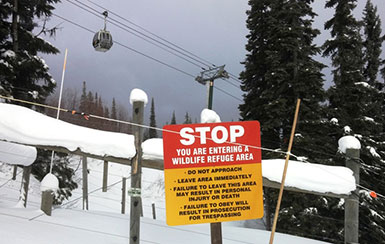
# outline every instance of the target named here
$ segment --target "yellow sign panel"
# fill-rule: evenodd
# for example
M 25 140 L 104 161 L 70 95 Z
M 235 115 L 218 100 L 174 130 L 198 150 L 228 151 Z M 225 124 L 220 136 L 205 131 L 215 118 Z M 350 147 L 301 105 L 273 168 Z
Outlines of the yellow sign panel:
M 243 165 L 236 165 L 215 167 L 191 168 L 174 169 L 165 171 L 166 209 L 172 210 L 167 212 L 167 225 L 176 225 L 206 223 L 263 218 L 263 206 L 262 187 L 261 164 L 245 164 Z
M 260 134 L 259 121 L 245 121 L 243 122 L 234 122 L 203 124 L 169 125 L 164 127 L 163 137 L 165 189 L 166 195 L 166 221 L 168 225 L 177 225 L 219 222 L 263 218 L 263 210 L 262 178 L 261 167 Z

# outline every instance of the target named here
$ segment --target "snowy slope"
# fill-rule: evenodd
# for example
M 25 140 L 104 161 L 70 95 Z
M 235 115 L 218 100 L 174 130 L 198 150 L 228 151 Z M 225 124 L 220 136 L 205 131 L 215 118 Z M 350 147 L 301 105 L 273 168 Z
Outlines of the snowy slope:
M 33 220 L 29 220 L 37 215 L 41 212 L 30 209 L 8 209 L 0 208 L 0 235 L 2 238 L 2 243 L 23 244 L 69 244 L 128 244 L 129 222 L 129 216 L 102 212 L 61 209 L 55 211 L 53 217 L 42 216 Z M 169 227 L 162 221 L 145 218 L 141 218 L 141 231 L 140 235 L 141 243 L 178 244 L 182 243 L 187 244 L 206 243 L 210 243 L 210 229 L 208 224 L 173 227 Z M 268 243 L 270 233 L 266 231 L 227 226 L 223 226 L 223 244 L 250 243 Z M 323 244 L 323 242 L 277 233 L 275 239 L 275 244 Z
M 73 197 L 60 208 L 54 210 L 51 217 L 44 216 L 39 209 L 40 205 L 40 194 L 39 190 L 40 184 L 32 177 L 27 209 L 15 207 L 17 205 L 20 185 L 20 173 L 16 181 L 8 181 L 11 177 L 11 167 L 0 164 L 0 187 L 0 209 L 0 235 L 2 239 L 1 243 L 24 244 L 65 244 L 113 244 L 128 243 L 129 223 L 129 214 L 120 214 L 121 186 L 120 181 L 122 176 L 126 176 L 129 167 L 116 164 L 109 164 L 109 178 L 108 185 L 114 185 L 105 193 L 101 192 L 103 162 L 98 160 L 89 160 L 88 164 L 89 172 L 89 211 L 81 211 L 81 181 L 78 189 L 73 192 Z M 170 227 L 165 224 L 164 192 L 162 185 L 163 179 L 163 171 L 143 169 L 143 193 L 144 216 L 141 220 L 141 243 L 180 244 L 210 243 L 210 229 L 208 224 Z M 268 243 L 270 233 L 266 231 L 236 227 L 231 223 L 223 223 L 223 243 L 227 244 L 244 243 Z M 275 240 L 275 244 L 321 244 L 326 243 L 277 233 Z M 71 166 L 77 169 L 77 174 L 81 176 L 81 168 L 78 168 L 80 158 L 75 156 L 71 161 Z M 157 220 L 152 220 L 151 205 L 154 201 L 156 205 Z M 129 202 L 126 202 L 126 211 L 129 212 Z

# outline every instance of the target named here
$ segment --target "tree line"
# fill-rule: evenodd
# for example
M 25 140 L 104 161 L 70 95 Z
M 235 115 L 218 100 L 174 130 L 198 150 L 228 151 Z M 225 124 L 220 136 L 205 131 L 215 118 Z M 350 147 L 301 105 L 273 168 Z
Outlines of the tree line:
M 94 115 L 109 119 L 130 122 L 129 110 L 127 106 L 117 103 L 114 97 L 110 106 L 106 105 L 102 98 L 101 94 L 87 90 L 87 86 L 85 81 L 83 81 L 81 94 L 79 96 L 79 91 L 75 89 L 66 89 L 63 91 L 61 107 L 67 109 L 76 111 L 80 113 L 84 113 L 84 116 L 78 114 L 66 113 L 60 113 L 60 119 L 70 123 L 91 128 L 114 132 L 126 133 L 130 134 L 132 130 L 131 125 L 108 120 L 88 117 L 87 115 L 91 114 Z M 59 98 L 59 91 L 56 91 L 53 95 L 47 98 L 47 104 L 57 107 Z M 56 110 L 46 109 L 45 112 L 48 116 L 56 117 Z

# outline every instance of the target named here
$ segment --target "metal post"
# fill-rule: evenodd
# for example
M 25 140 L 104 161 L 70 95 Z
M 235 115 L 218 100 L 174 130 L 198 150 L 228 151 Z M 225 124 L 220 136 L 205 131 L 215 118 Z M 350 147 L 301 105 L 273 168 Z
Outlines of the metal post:
M 207 87 L 208 101 L 207 105 L 208 109 L 212 109 L 213 97 L 214 80 L 220 78 L 224 79 L 225 78 L 229 78 L 229 77 L 228 73 L 224 70 L 225 65 L 221 65 L 223 66 L 215 67 L 211 68 L 208 70 L 203 71 L 199 76 L 197 76 L 195 80 L 199 82 L 200 84 L 208 86 Z
M 126 196 L 127 192 L 126 187 L 126 182 L 127 178 L 125 177 L 123 177 L 122 180 L 122 196 L 121 209 L 121 213 L 124 214 L 125 214 L 126 200 Z
M 82 165 L 82 177 L 83 189 L 82 187 L 83 193 L 83 206 L 82 204 L 83 210 L 88 210 L 89 203 L 88 202 L 88 178 L 87 161 L 87 157 L 85 156 L 83 156 Z
M 103 174 L 102 192 L 107 192 L 108 175 L 108 161 L 104 161 Z
M 359 244 L 359 192 L 357 188 L 356 190 L 349 195 L 345 200 L 345 244 Z M 352 170 L 357 184 L 359 184 L 360 165 L 357 159 L 360 157 L 360 150 L 356 149 L 346 149 L 346 166 Z
M 208 103 L 207 108 L 211 110 L 212 110 L 213 102 L 213 94 L 214 80 L 209 80 L 211 81 L 207 82 L 208 88 Z
M 133 129 L 133 133 L 135 137 L 135 145 L 137 154 L 136 155 L 132 162 L 131 169 L 131 185 L 130 194 L 131 198 L 130 215 L 130 244 L 136 244 L 140 242 L 140 227 L 141 205 L 141 172 L 142 154 L 142 150 L 141 146 L 143 138 L 142 127 L 136 126 Z M 143 124 L 144 101 L 134 101 L 133 104 L 133 123 L 138 124 Z
M 221 223 L 219 222 L 217 223 L 211 223 L 210 226 L 211 240 L 211 244 L 222 244 L 222 232 Z M 209 88 L 208 97 L 208 109 L 212 110 L 213 102 L 213 90 L 214 80 L 210 80 L 208 83 Z

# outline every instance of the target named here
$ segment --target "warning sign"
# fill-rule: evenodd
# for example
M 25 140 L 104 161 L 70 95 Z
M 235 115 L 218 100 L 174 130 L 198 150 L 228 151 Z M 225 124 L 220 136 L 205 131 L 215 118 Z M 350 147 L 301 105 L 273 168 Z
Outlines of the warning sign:
M 164 150 L 164 166 L 166 201 L 166 219 L 168 225 L 176 225 L 206 223 L 241 220 L 261 218 L 263 214 L 262 180 L 260 142 L 260 132 L 259 121 L 247 121 L 239 122 L 204 124 L 174 125 L 165 126 L 163 134 Z

